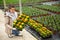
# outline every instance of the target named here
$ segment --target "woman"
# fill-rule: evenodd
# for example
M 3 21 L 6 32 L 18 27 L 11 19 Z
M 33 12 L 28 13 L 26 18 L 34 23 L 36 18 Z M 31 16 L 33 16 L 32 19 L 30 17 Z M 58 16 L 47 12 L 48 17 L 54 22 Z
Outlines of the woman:
M 12 26 L 14 20 L 18 17 L 16 16 L 18 16 L 16 10 L 15 12 L 15 8 L 16 7 L 13 6 L 9 7 L 9 10 L 7 10 L 5 15 L 6 21 L 6 25 L 5 23 L 6 29 L 6 33 L 9 35 L 7 36 L 11 38 L 12 36 L 12 32 L 13 26 L 12 28 L 13 24 Z M 14 29 L 15 29 L 15 28 L 14 27 Z

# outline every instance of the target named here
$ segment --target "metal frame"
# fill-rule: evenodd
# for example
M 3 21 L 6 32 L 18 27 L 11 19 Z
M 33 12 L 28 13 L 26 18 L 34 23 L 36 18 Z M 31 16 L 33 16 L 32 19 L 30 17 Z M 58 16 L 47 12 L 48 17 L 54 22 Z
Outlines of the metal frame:
M 19 8 L 20 12 L 18 13 L 22 14 L 22 7 L 21 0 L 19 0 Z M 6 0 L 3 0 L 4 5 L 4 9 L 8 8 L 7 7 L 6 4 Z

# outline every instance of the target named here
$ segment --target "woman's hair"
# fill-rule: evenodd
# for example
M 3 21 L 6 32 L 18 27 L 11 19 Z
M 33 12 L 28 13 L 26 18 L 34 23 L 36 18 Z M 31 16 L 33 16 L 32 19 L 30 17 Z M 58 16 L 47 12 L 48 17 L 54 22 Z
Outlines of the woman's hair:
M 16 8 L 14 6 L 10 6 L 9 9 L 14 8 Z M 15 9 L 16 12 L 18 12 L 20 11 Z
M 9 9 L 14 8 L 16 7 L 13 6 L 9 6 Z
M 10 4 L 9 9 L 14 8 L 16 7 L 12 5 L 11 6 Z M 16 12 L 18 12 L 20 11 L 15 9 Z

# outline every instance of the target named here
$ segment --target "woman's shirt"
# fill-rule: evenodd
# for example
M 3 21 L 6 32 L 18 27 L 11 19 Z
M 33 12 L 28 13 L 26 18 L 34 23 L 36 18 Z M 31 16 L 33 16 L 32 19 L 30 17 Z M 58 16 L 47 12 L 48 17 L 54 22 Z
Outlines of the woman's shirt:
M 12 13 L 10 12 L 6 12 L 6 16 L 8 16 L 13 19 L 11 20 L 14 21 L 17 17 L 17 15 L 18 17 L 17 12 Z

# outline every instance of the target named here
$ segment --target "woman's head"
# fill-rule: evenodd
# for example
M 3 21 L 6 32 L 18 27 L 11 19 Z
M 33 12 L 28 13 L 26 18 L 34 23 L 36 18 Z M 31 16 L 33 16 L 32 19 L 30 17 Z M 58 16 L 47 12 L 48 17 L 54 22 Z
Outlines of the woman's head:
M 15 7 L 14 6 L 10 6 L 9 9 L 10 12 L 13 13 L 15 12 Z

